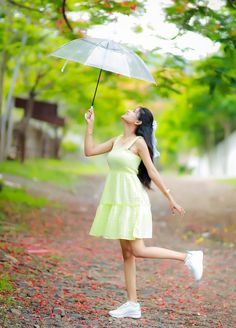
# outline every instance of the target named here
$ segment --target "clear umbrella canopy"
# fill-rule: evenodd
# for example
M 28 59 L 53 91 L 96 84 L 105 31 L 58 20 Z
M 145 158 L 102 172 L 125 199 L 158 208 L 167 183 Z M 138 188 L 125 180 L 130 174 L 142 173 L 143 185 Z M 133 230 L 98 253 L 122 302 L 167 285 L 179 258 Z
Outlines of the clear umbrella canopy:
M 76 39 L 65 44 L 50 54 L 52 56 L 62 58 L 66 60 L 65 64 L 69 61 L 74 61 L 89 66 L 100 68 L 100 72 L 97 83 L 92 104 L 93 105 L 102 70 L 108 71 L 129 77 L 147 81 L 152 83 L 156 83 L 148 68 L 141 58 L 135 54 L 136 53 L 122 45 L 112 40 L 96 38 L 84 38 L 82 39 Z

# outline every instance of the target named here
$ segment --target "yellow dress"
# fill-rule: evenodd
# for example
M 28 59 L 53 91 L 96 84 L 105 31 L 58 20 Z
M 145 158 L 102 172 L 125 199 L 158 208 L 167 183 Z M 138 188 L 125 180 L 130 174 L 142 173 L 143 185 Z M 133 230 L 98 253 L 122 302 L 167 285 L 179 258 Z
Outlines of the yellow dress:
M 138 171 L 138 167 L 141 161 L 140 157 L 128 149 L 134 144 L 137 139 L 142 137 L 138 136 L 126 146 L 116 147 L 118 141 L 123 135 L 119 135 L 115 141 L 112 150 L 108 153 L 107 158 L 109 169 L 109 173 L 107 177 L 101 198 L 90 230 L 89 235 L 111 239 L 120 239 L 133 240 L 137 238 L 152 238 L 152 217 L 150 200 L 147 192 L 137 176 Z

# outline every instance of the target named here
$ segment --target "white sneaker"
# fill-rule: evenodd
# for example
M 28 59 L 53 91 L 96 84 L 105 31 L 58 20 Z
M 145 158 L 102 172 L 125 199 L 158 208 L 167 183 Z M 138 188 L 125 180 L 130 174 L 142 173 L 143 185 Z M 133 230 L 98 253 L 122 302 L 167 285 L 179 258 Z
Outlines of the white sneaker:
M 185 264 L 192 273 L 194 277 L 197 282 L 201 280 L 203 272 L 203 252 L 201 251 L 188 251 L 187 254 L 187 256 L 184 262 Z
M 126 317 L 137 318 L 141 318 L 141 313 L 140 304 L 132 301 L 127 301 L 127 302 L 123 304 L 115 310 L 109 311 L 109 315 L 113 316 L 111 317 L 122 318 Z

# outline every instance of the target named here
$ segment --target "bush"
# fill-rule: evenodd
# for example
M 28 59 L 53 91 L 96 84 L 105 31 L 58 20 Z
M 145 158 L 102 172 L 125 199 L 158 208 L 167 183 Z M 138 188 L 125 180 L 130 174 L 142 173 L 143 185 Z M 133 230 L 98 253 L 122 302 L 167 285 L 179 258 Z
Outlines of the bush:
M 76 144 L 70 141 L 63 141 L 62 144 L 62 149 L 64 153 L 75 153 L 77 152 L 79 148 L 78 144 Z
M 4 182 L 2 174 L 0 174 L 0 192 L 3 188 Z
M 178 173 L 181 174 L 191 174 L 192 171 L 193 170 L 185 165 L 178 165 Z

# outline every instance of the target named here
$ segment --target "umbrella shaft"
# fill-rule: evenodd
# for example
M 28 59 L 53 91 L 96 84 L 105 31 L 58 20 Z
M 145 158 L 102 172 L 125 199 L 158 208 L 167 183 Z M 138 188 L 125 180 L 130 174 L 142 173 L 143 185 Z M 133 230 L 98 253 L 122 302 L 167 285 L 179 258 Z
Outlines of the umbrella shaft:
M 102 71 L 102 69 L 100 69 L 99 76 L 98 77 L 96 86 L 93 98 L 91 106 L 91 108 L 94 104 L 95 99 L 97 91 L 98 85 L 99 84 Z

